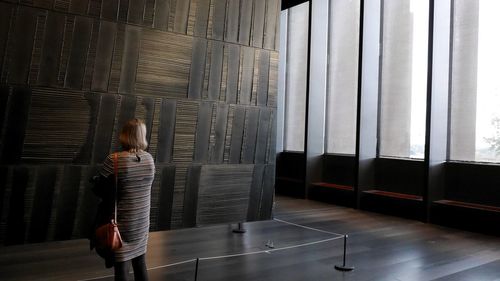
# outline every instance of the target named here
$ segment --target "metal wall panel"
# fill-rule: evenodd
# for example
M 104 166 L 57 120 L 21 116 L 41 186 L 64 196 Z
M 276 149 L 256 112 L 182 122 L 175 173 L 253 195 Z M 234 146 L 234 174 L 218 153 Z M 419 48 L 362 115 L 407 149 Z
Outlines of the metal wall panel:
M 1 163 L 6 164 L 16 164 L 20 163 L 25 136 L 25 132 L 28 120 L 31 101 L 31 90 L 24 88 L 14 88 L 9 97 L 9 106 L 7 113 L 6 122 L 4 126 L 4 135 L 9 137 L 6 137 L 2 140 L 0 155 Z
M 257 130 L 259 122 L 259 109 L 250 107 L 246 109 L 245 128 L 242 148 L 242 152 L 241 163 L 245 164 L 249 164 L 254 163 L 255 151 L 256 148 Z
M 158 146 L 157 157 L 156 159 L 158 163 L 167 163 L 171 162 L 173 149 L 174 133 L 176 118 L 176 102 L 172 100 L 163 99 L 162 102 L 160 114 L 160 122 L 158 136 Z
M 28 232 L 27 241 L 31 243 L 42 242 L 47 240 L 47 234 L 52 207 L 54 190 L 57 174 L 57 168 L 53 166 L 45 166 L 37 168 L 37 178 L 35 186 L 35 194 L 33 200 L 33 204 L 30 223 Z
M 186 34 L 187 30 L 188 19 L 190 4 L 191 1 L 185 0 L 177 0 L 175 8 L 176 8 L 175 13 L 173 31 L 179 33 Z
M 208 159 L 209 141 L 210 133 L 212 118 L 213 102 L 202 102 L 199 107 L 196 134 L 195 149 L 193 161 L 195 163 L 206 163 Z
M 25 238 L 26 226 L 24 216 L 25 218 L 25 193 L 29 183 L 30 175 L 28 168 L 21 166 L 16 166 L 13 168 L 12 183 L 10 189 L 9 207 L 7 215 L 6 226 L 7 228 L 4 232 L 6 237 L 2 237 L 5 245 L 20 244 L 24 243 Z
M 40 71 L 38 77 L 38 84 L 44 86 L 58 86 L 58 77 L 60 58 L 61 54 L 65 23 L 65 16 L 60 13 L 49 12 L 46 23 L 46 29 L 41 58 L 40 67 Z
M 188 98 L 193 99 L 201 99 L 203 88 L 204 75 L 206 59 L 207 51 L 207 40 L 198 38 L 193 39 L 192 61 L 190 71 L 189 85 L 188 94 Z
M 167 166 L 162 168 L 161 177 L 161 187 L 158 201 L 159 203 L 158 209 L 157 230 L 166 230 L 171 228 L 171 224 L 172 208 L 174 189 L 175 179 L 175 175 L 176 171 L 175 166 Z
M 80 183 L 82 168 L 81 166 L 65 166 L 64 169 L 60 186 L 61 190 L 57 200 L 55 219 L 55 231 L 53 237 L 54 240 L 64 240 L 71 239 L 73 228 L 73 224 L 76 214 L 76 206 L 78 198 L 78 194 Z
M 234 116 L 232 120 L 231 127 L 231 138 L 229 156 L 229 163 L 234 164 L 240 163 L 241 156 L 241 152 L 243 140 L 243 133 L 245 121 L 245 108 L 237 106 L 234 110 Z
M 200 165 L 193 165 L 188 168 L 186 188 L 184 195 L 183 223 L 183 227 L 192 227 L 196 226 L 198 195 L 199 191 L 200 177 L 202 166 Z
M 239 44 L 248 45 L 250 44 L 250 34 L 252 23 L 252 16 L 254 0 L 245 0 L 241 2 L 240 16 L 239 23 L 238 42 Z
M 127 25 L 125 29 L 125 37 L 121 68 L 120 82 L 118 91 L 121 93 L 132 93 L 135 85 L 138 56 L 141 34 L 141 29 L 137 27 Z
M 69 1 L 70 3 L 69 8 L 69 12 L 71 13 L 80 14 L 84 14 L 87 12 L 87 8 L 89 3 L 89 0 L 76 0 L 78 1 L 72 0 L 74 1 Z
M 196 4 L 197 4 L 196 15 L 196 19 L 194 29 L 194 36 L 205 37 L 207 36 L 208 21 L 208 17 L 210 9 L 210 0 L 198 0 Z
M 263 43 L 263 39 L 266 9 L 266 1 L 262 0 L 257 0 L 254 2 L 253 17 L 252 23 L 251 40 L 251 45 L 255 47 L 262 48 Z
M 9 64 L 8 75 L 8 82 L 19 84 L 27 84 L 28 75 L 30 70 L 31 57 L 33 45 L 36 26 L 36 17 L 39 13 L 35 10 L 27 7 L 22 7 L 18 9 L 12 32 L 12 33 L 19 36 L 12 36 L 12 39 L 9 43 L 9 47 L 7 57 Z
M 159 29 L 165 31 L 168 29 L 169 18 L 170 14 L 170 5 L 171 1 L 169 0 L 157 0 L 156 3 L 154 21 L 154 28 Z
M 203 165 L 201 171 L 199 183 L 196 223 L 197 226 L 201 226 L 214 223 L 232 223 L 246 221 L 249 200 L 248 196 L 252 182 L 253 170 L 253 165 Z M 225 202 L 223 205 L 218 202 Z
M 107 91 L 108 89 L 109 78 L 110 74 L 113 49 L 115 41 L 117 29 L 117 24 L 105 21 L 101 21 L 97 46 L 95 63 L 93 71 L 92 86 L 92 91 Z
M 252 178 L 252 182 L 249 195 L 249 200 L 247 216 L 247 221 L 254 221 L 259 219 L 260 204 L 262 195 L 262 188 L 264 173 L 265 165 L 255 165 Z
M 144 12 L 145 0 L 129 0 L 129 8 L 128 19 L 128 23 L 131 23 L 141 25 L 143 24 L 143 18 Z
M 102 163 L 110 152 L 112 138 L 117 106 L 117 95 L 101 95 L 100 102 L 98 118 L 96 126 L 96 132 L 92 156 L 92 163 Z
M 225 104 L 219 104 L 217 107 L 215 126 L 213 126 L 213 130 L 211 138 L 210 147 L 209 151 L 210 151 L 209 162 L 219 164 L 223 163 L 226 134 L 229 107 Z
M 222 40 L 224 36 L 225 19 L 226 11 L 226 0 L 213 0 L 213 13 L 211 21 L 212 23 L 212 33 L 210 38 L 212 38 L 218 40 Z
M 67 69 L 65 80 L 65 87 L 76 89 L 81 89 L 83 84 L 83 77 L 85 70 L 85 65 L 92 28 L 92 23 L 91 19 L 84 17 L 76 16 L 70 54 Z
M 239 96 L 238 103 L 245 105 L 249 105 L 251 97 L 253 82 L 254 67 L 254 63 L 255 49 L 246 47 L 242 47 L 241 58 L 241 67 L 239 81 Z
M 269 138 L 269 131 L 271 128 L 271 109 L 260 109 L 259 119 L 255 152 L 255 164 L 264 164 L 266 161 L 266 154 L 268 146 Z
M 102 17 L 105 19 L 113 20 L 117 20 L 118 12 L 118 5 L 120 1 L 121 0 L 104 0 L 106 1 L 102 1 L 102 5 L 101 9 Z
M 240 14 L 240 0 L 229 0 L 227 3 L 226 17 L 225 28 L 224 39 L 225 41 L 237 43 L 238 41 L 238 30 Z
M 226 44 L 225 48 L 228 50 L 226 59 L 227 61 L 227 72 L 226 91 L 225 95 L 226 99 L 226 103 L 233 104 L 237 104 L 238 88 L 238 77 L 240 65 L 240 46 L 231 44 Z
M 14 11 L 13 6 L 5 3 L 0 3 L 0 78 L 3 78 L 4 62 L 5 52 L 6 52 L 8 41 L 7 43 L 12 16 Z
M 279 13 L 279 7 L 280 1 L 272 0 L 267 0 L 266 11 L 266 16 L 264 30 L 264 39 L 263 48 L 268 49 L 275 49 L 275 39 L 277 32 L 277 25 Z
M 211 51 L 210 70 L 208 86 L 208 100 L 217 100 L 219 99 L 222 74 L 223 58 L 223 52 L 224 44 L 221 42 L 213 41 Z
M 137 66 L 137 70 L 136 93 L 142 95 L 156 95 L 175 98 L 186 98 L 188 93 L 188 88 L 192 54 L 193 43 L 194 39 L 192 37 L 152 30 L 145 30 L 141 42 L 141 49 Z
M 268 98 L 269 76 L 269 71 L 270 55 L 268 51 L 263 50 L 260 52 L 258 70 L 259 70 L 258 75 L 257 98 L 257 106 L 266 106 Z

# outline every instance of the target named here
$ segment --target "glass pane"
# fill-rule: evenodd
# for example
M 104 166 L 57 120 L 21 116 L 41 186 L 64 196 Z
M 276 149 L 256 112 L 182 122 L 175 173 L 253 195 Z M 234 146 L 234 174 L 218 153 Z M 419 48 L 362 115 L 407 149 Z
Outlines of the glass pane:
M 382 30 L 382 51 L 380 97 L 380 135 L 379 152 L 380 156 L 400 157 L 423 158 L 425 143 L 425 121 L 427 74 L 428 24 L 429 2 L 420 0 L 384 0 Z
M 327 119 L 327 132 L 326 149 L 327 153 L 350 154 L 355 154 L 356 136 L 357 94 L 359 35 L 360 5 L 360 0 L 332 0 L 330 4 L 328 67 Z
M 285 139 L 284 150 L 293 151 L 304 151 L 305 126 L 307 71 L 308 29 L 309 13 L 309 3 L 307 2 L 300 5 L 290 8 L 288 14 L 288 40 L 287 44 L 285 100 Z

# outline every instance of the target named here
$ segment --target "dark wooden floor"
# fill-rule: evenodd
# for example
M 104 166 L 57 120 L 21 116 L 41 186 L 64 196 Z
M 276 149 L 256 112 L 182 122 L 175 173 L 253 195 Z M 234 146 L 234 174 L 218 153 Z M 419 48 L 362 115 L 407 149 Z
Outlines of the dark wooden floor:
M 500 238 L 456 230 L 423 223 L 310 201 L 280 197 L 276 198 L 275 218 L 326 231 L 322 232 L 277 221 L 269 221 L 246 223 L 247 232 L 243 235 L 231 233 L 233 226 L 223 225 L 191 229 L 151 233 L 147 258 L 150 280 L 194 280 L 195 263 L 191 259 L 200 258 L 198 281 L 243 280 L 277 280 L 281 281 L 304 280 L 353 280 L 357 281 L 370 280 L 500 280 Z M 0 248 L 0 280 L 112 280 L 112 271 L 105 269 L 102 262 L 93 252 L 89 252 L 87 241 L 83 240 L 4 247 Z M 347 264 L 355 267 L 355 271 L 344 273 L 335 270 L 333 265 L 342 263 L 342 236 L 331 233 L 349 234 Z M 263 251 L 267 252 L 243 256 L 209 259 L 211 257 Z M 288 247 L 288 249 L 274 251 L 266 246 L 270 241 L 276 249 Z

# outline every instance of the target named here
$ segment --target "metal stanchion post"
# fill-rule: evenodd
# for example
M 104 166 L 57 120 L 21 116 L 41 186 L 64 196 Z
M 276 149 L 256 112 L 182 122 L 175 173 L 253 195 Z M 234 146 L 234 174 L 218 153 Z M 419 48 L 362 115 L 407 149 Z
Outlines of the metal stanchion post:
M 198 272 L 199 262 L 199 258 L 196 259 L 195 272 L 195 276 L 194 281 L 197 281 Z
M 233 232 L 236 233 L 245 233 L 246 231 L 243 227 L 241 222 L 238 223 L 238 227 L 237 229 L 233 229 Z
M 344 235 L 344 241 L 343 258 L 343 262 L 342 266 L 338 265 L 335 265 L 335 269 L 341 271 L 351 271 L 355 268 L 354 267 L 350 267 L 346 266 L 346 251 L 347 239 L 348 235 Z

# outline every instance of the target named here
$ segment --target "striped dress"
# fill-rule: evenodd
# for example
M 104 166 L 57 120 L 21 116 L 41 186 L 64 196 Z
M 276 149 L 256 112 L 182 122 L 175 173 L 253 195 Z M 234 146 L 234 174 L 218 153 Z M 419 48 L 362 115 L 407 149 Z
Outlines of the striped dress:
M 118 225 L 123 242 L 123 247 L 115 252 L 115 262 L 123 262 L 134 258 L 146 253 L 150 219 L 150 209 L 151 187 L 154 177 L 155 170 L 154 161 L 151 155 L 145 151 L 141 151 L 137 153 L 119 152 L 118 163 L 118 194 L 117 217 Z M 105 177 L 114 176 L 113 163 L 113 155 L 111 154 L 105 160 L 100 174 Z

